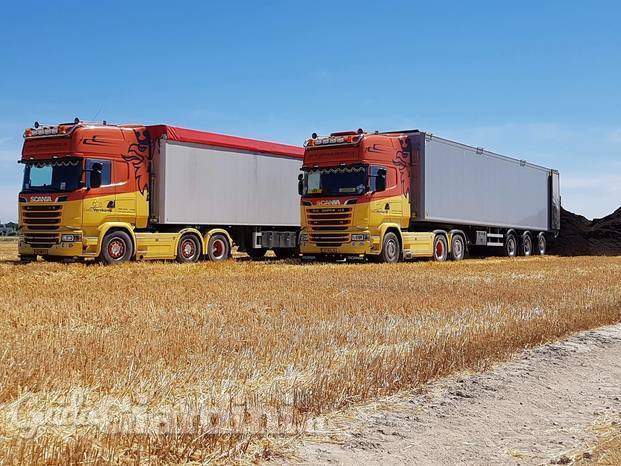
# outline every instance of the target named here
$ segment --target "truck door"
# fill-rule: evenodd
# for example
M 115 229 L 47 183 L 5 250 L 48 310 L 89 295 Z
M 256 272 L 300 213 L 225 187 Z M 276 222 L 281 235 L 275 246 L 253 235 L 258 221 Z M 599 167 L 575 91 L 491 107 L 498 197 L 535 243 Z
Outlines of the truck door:
M 108 160 L 92 158 L 87 158 L 85 164 L 85 196 L 83 204 L 83 226 L 86 236 L 93 236 L 97 235 L 97 228 L 105 222 L 114 221 L 114 216 L 115 194 L 116 188 L 112 181 L 112 162 Z M 90 171 L 95 163 L 101 164 L 102 169 L 101 186 L 92 188 L 90 180 Z
M 370 189 L 372 193 L 371 210 L 371 215 L 375 224 L 388 223 L 396 223 L 401 224 L 401 220 L 403 213 L 403 201 L 397 190 L 397 182 L 396 171 L 393 167 L 375 166 L 370 166 Z M 385 181 L 384 185 L 380 186 L 377 180 L 383 174 Z
M 115 187 L 115 199 L 114 210 L 116 221 L 128 223 L 132 225 L 136 224 L 136 215 L 137 193 L 129 183 L 130 167 L 128 163 L 124 161 L 114 161 L 113 180 Z

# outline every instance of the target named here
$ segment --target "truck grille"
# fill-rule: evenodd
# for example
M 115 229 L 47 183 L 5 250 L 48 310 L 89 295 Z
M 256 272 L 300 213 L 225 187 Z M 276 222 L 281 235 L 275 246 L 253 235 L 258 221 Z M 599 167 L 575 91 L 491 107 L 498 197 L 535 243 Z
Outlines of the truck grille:
M 60 228 L 62 213 L 62 205 L 53 205 L 47 204 L 45 205 L 30 205 L 22 207 L 22 230 L 25 242 L 36 248 L 48 248 L 55 244 L 59 244 L 59 233 L 55 232 Z
M 347 231 L 351 224 L 352 208 L 311 208 L 307 210 L 307 221 L 310 228 L 309 233 L 309 238 L 311 242 L 316 243 L 317 246 L 330 248 L 339 247 L 344 243 L 349 241 L 349 234 Z

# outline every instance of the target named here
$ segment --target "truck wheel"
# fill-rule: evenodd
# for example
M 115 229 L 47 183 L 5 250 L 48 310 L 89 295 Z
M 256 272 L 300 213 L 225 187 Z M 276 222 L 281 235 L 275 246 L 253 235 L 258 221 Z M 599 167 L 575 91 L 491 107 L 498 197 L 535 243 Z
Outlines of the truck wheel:
M 517 237 L 512 233 L 511 233 L 506 236 L 504 252 L 505 252 L 505 256 L 509 257 L 513 257 L 517 256 L 518 247 L 517 244 Z
M 177 262 L 182 263 L 197 262 L 201 255 L 201 245 L 199 239 L 195 235 L 191 234 L 187 234 L 182 236 L 178 244 L 177 251 L 177 256 L 176 258 Z
M 533 244 L 532 237 L 529 233 L 527 233 L 523 235 L 522 240 L 522 255 L 527 257 L 532 255 L 533 248 Z
M 433 259 L 436 261 L 445 261 L 448 256 L 448 243 L 446 237 L 443 235 L 436 235 L 434 242 Z
M 230 254 L 230 245 L 228 239 L 225 235 L 221 234 L 215 234 L 209 238 L 207 249 L 207 255 L 210 261 L 220 261 L 228 259 Z
M 20 255 L 19 258 L 20 263 L 23 264 L 27 264 L 33 262 L 34 262 L 37 260 L 37 256 L 35 255 Z
M 451 259 L 455 261 L 461 261 L 465 256 L 466 248 L 466 244 L 465 240 L 463 236 L 459 234 L 455 234 L 452 238 L 451 243 Z
M 253 259 L 259 259 L 263 258 L 266 254 L 268 249 L 264 248 L 247 248 L 246 253 Z
M 380 254 L 378 257 L 379 262 L 388 263 L 396 263 L 400 261 L 401 255 L 401 250 L 399 241 L 396 234 L 392 232 L 385 233 L 382 249 Z
M 547 241 L 545 236 L 542 232 L 538 235 L 537 246 L 537 250 L 540 256 L 541 255 L 545 255 L 547 251 Z
M 298 248 L 274 248 L 273 250 L 277 258 L 282 259 L 287 259 L 296 258 L 299 256 L 299 252 Z
M 124 231 L 115 231 L 105 235 L 102 245 L 101 252 L 98 258 L 100 261 L 108 265 L 115 265 L 123 263 L 129 260 L 133 257 L 133 243 L 129 234 Z

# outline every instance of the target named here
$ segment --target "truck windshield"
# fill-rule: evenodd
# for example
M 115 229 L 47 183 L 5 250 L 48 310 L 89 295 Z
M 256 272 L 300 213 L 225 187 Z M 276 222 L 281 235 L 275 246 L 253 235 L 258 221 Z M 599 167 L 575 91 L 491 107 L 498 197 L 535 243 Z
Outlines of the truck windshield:
M 306 170 L 304 175 L 303 186 L 303 195 L 325 195 L 329 196 L 350 195 L 360 195 L 367 191 L 367 167 L 363 165 L 353 165 L 347 166 Z
M 76 159 L 28 161 L 25 165 L 24 176 L 22 192 L 47 192 L 70 191 L 77 190 L 80 186 L 82 172 L 81 159 Z

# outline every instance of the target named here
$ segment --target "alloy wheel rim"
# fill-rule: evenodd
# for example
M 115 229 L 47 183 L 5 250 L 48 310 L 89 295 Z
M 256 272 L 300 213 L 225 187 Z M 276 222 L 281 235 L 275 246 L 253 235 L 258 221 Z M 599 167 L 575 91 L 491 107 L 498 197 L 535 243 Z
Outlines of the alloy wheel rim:
M 194 257 L 195 253 L 195 246 L 194 242 L 190 239 L 187 239 L 183 241 L 181 248 L 182 256 L 186 259 L 190 259 Z
M 444 244 L 441 240 L 436 243 L 436 258 L 441 259 L 439 258 L 443 258 L 444 254 Z
M 115 260 L 119 259 L 124 256 L 125 250 L 125 245 L 123 241 L 119 239 L 113 239 L 108 245 L 108 252 L 111 258 Z
M 224 243 L 222 240 L 218 239 L 213 242 L 212 249 L 212 253 L 213 257 L 217 259 L 221 259 L 224 255 L 225 248 Z
M 508 252 L 510 256 L 514 256 L 516 252 L 516 242 L 514 238 L 510 238 L 508 242 Z
M 463 244 L 461 238 L 457 238 L 454 243 L 453 248 L 455 255 L 456 258 L 461 258 L 461 257 L 463 253 Z

